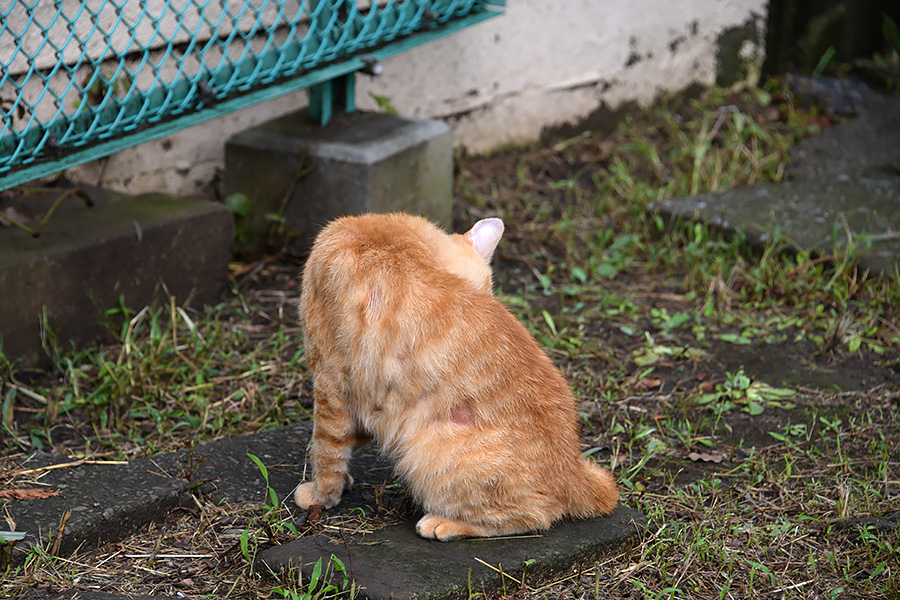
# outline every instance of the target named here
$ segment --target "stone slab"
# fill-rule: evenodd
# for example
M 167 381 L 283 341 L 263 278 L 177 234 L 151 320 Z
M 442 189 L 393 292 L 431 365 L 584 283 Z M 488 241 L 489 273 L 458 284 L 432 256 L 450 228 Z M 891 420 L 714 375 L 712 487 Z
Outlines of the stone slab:
M 64 200 L 36 239 L 17 227 L 0 227 L 0 336 L 3 352 L 11 359 L 20 359 L 20 366 L 40 366 L 50 362 L 41 345 L 41 317 L 45 309 L 51 326 L 57 330 L 57 342 L 61 348 L 68 348 L 70 339 L 83 346 L 110 334 L 101 321 L 102 309 L 118 307 L 120 295 L 129 307 L 138 309 L 155 301 L 166 301 L 163 285 L 179 304 L 189 300 L 196 303 L 215 301 L 226 282 L 233 238 L 233 218 L 222 204 L 199 199 L 179 198 L 158 194 L 129 197 L 94 188 L 81 187 L 94 203 L 90 208 L 76 195 Z M 47 194 L 17 198 L 32 212 L 42 212 L 65 190 L 56 190 Z
M 59 537 L 59 555 L 67 555 L 79 548 L 85 550 L 106 542 L 119 540 L 150 522 L 164 517 L 172 508 L 183 504 L 191 483 L 174 475 L 171 462 L 161 457 L 155 462 L 151 459 L 141 459 L 118 465 L 86 465 L 60 468 L 49 471 L 41 480 L 43 486 L 59 495 L 37 500 L 4 500 L 2 509 L 15 523 L 16 530 L 25 532 L 27 536 L 14 548 L 13 563 L 20 562 L 27 550 L 37 544 L 49 550 Z M 37 468 L 60 462 L 56 456 L 39 455 L 23 464 L 23 468 Z
M 202 482 L 198 491 L 218 502 L 250 502 L 261 505 L 266 499 L 266 483 L 257 466 L 246 454 L 251 453 L 258 457 L 266 467 L 270 486 L 286 506 L 293 507 L 292 497 L 294 488 L 303 480 L 308 467 L 308 449 L 312 431 L 312 421 L 307 421 L 238 438 L 220 440 L 199 446 L 193 453 L 204 461 L 196 465 L 192 478 L 193 482 Z M 344 496 L 342 504 L 331 512 L 335 514 L 349 513 L 355 505 L 372 512 L 378 502 L 391 502 L 399 504 L 405 496 L 405 492 L 399 491 L 392 496 L 376 498 L 375 490 L 394 480 L 390 461 L 380 453 L 376 445 L 371 444 L 355 453 L 349 468 L 357 485 Z M 189 461 L 186 451 L 170 455 L 177 461 L 179 473 Z M 306 512 L 296 508 L 297 515 L 302 516 Z
M 668 218 L 699 219 L 727 231 L 742 230 L 751 243 L 763 245 L 777 228 L 784 237 L 803 249 L 817 249 L 826 255 L 834 253 L 836 243 L 846 248 L 848 237 L 870 246 L 859 261 L 861 265 L 876 272 L 891 273 L 900 261 L 900 175 L 873 176 L 855 174 L 755 186 L 686 198 L 666 199 L 653 206 Z
M 288 249 L 293 255 L 307 254 L 313 237 L 324 224 L 338 216 L 368 212 L 402 211 L 423 215 L 448 228 L 452 223 L 453 152 L 451 127 L 442 121 L 368 113 L 337 114 L 325 128 L 312 123 L 303 110 L 244 131 L 230 138 L 226 145 L 224 182 L 226 194 L 241 193 L 250 198 L 252 213 L 240 219 L 238 241 L 241 250 L 252 252 L 264 243 L 271 221 L 265 215 L 282 212 L 292 236 Z M 298 173 L 308 169 L 307 173 L 298 179 Z
M 818 136 L 801 141 L 792 150 L 787 172 L 790 181 L 691 197 L 667 199 L 653 204 L 652 208 L 669 218 L 698 219 L 728 231 L 743 230 L 751 243 L 763 245 L 776 227 L 780 234 L 800 247 L 827 255 L 834 253 L 836 243 L 845 247 L 848 236 L 864 244 L 872 243 L 859 262 L 863 267 L 882 273 L 892 273 L 900 261 L 900 95 L 874 98 L 864 106 L 858 117 L 831 127 Z
M 803 140 L 792 148 L 786 174 L 791 179 L 808 179 L 882 170 L 896 170 L 900 165 L 900 94 L 874 99 L 863 108 L 858 117 L 828 128 L 821 135 Z
M 302 477 L 305 454 L 311 432 L 311 423 L 307 422 L 238 438 L 220 440 L 198 446 L 191 453 L 187 450 L 132 460 L 120 465 L 90 464 L 48 470 L 41 480 L 42 484 L 60 495 L 38 500 L 0 500 L 0 509 L 16 522 L 16 529 L 27 533 L 25 539 L 17 545 L 13 560 L 20 560 L 29 547 L 55 540 L 67 511 L 72 510 L 59 544 L 62 554 L 121 539 L 151 522 L 161 519 L 176 506 L 192 506 L 191 495 L 198 488 L 216 501 L 264 503 L 267 485 L 258 468 L 247 456 L 248 452 L 258 456 L 267 467 L 271 485 L 281 497 L 287 497 Z M 69 462 L 64 457 L 38 452 L 20 466 L 24 469 L 32 469 Z
M 312 422 L 299 423 L 237 438 L 223 439 L 200 445 L 193 449 L 134 459 L 122 465 L 85 464 L 48 470 L 41 478 L 42 484 L 60 495 L 38 500 L 0 499 L 0 509 L 16 523 L 16 530 L 26 532 L 26 538 L 16 546 L 14 560 L 20 560 L 32 545 L 54 542 L 67 511 L 72 510 L 60 541 L 60 554 L 122 539 L 149 523 L 161 519 L 176 506 L 192 506 L 191 493 L 202 493 L 217 502 L 262 504 L 266 498 L 266 482 L 257 466 L 246 454 L 253 453 L 266 465 L 270 485 L 280 498 L 289 502 L 294 488 L 304 477 L 307 452 L 312 429 Z M 358 484 L 346 496 L 341 509 L 348 512 L 354 505 L 373 510 L 376 504 L 375 488 L 391 478 L 391 464 L 373 444 L 356 454 L 350 469 Z M 23 469 L 34 469 L 73 462 L 57 455 L 37 452 L 19 466 Z M 392 502 L 399 503 L 404 495 L 401 490 Z
M 34 590 L 24 596 L 20 597 L 20 600 L 177 600 L 182 600 L 186 596 L 165 595 L 121 594 L 105 592 L 82 590 L 70 588 L 51 593 L 38 590 Z
M 507 586 L 516 589 L 524 571 L 526 586 L 530 577 L 545 577 L 562 572 L 581 560 L 589 559 L 604 550 L 622 544 L 647 526 L 646 518 L 632 509 L 620 506 L 610 517 L 559 523 L 548 531 L 540 534 L 443 542 L 421 539 L 415 532 L 416 515 L 399 524 L 363 536 L 347 534 L 342 541 L 323 536 L 307 536 L 286 544 L 266 549 L 257 555 L 256 568 L 260 573 L 299 567 L 308 578 L 317 559 L 327 562 L 332 554 L 342 561 L 361 590 L 360 598 L 371 600 L 431 600 L 472 597 L 470 593 L 480 593 L 500 589 L 504 578 Z M 512 578 L 500 575 L 501 570 Z
M 525 561 L 533 559 L 526 573 L 546 575 L 563 569 L 604 549 L 622 543 L 647 524 L 645 517 L 626 507 L 620 507 L 611 517 L 575 522 L 563 522 L 542 534 L 444 543 L 420 539 L 413 529 L 417 516 L 404 489 L 394 477 L 391 463 L 371 444 L 355 454 L 350 466 L 356 485 L 328 515 L 345 515 L 361 508 L 365 514 L 375 514 L 379 509 L 408 515 L 405 521 L 367 536 L 347 532 L 347 547 L 322 536 L 310 536 L 261 552 L 258 568 L 275 570 L 297 564 L 308 571 L 320 556 L 327 561 L 332 553 L 346 562 L 366 598 L 447 598 L 466 594 L 471 567 L 473 587 L 488 589 L 500 586 L 500 576 L 474 557 L 519 577 Z M 60 495 L 40 500 L 1 500 L 0 509 L 16 523 L 16 530 L 28 532 L 24 541 L 16 545 L 13 562 L 20 562 L 31 545 L 53 542 L 68 509 L 72 511 L 60 540 L 60 554 L 121 539 L 165 515 L 176 506 L 192 506 L 191 494 L 202 492 L 221 502 L 262 504 L 266 493 L 266 481 L 247 453 L 253 453 L 267 466 L 270 485 L 288 507 L 294 487 L 304 476 L 312 423 L 304 422 L 255 434 L 203 444 L 193 449 L 133 460 L 123 465 L 82 465 L 49 470 L 40 481 Z M 34 468 L 65 462 L 63 457 L 37 453 L 21 467 Z M 298 524 L 306 512 L 295 508 Z M 102 600 L 88 595 L 85 600 Z

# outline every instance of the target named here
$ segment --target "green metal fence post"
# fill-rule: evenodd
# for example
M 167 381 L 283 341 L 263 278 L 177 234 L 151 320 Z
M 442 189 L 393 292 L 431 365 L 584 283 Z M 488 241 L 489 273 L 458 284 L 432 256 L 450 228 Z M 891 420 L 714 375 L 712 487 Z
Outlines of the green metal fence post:
M 309 111 L 309 116 L 315 122 L 323 126 L 329 122 L 336 106 L 348 113 L 355 111 L 355 76 L 352 72 L 314 85 L 310 88 Z M 315 34 L 314 52 L 318 52 L 332 45 L 334 41 L 341 33 L 341 15 L 330 0 L 309 0 L 309 11 Z
M 356 110 L 355 93 L 356 72 L 352 72 L 340 78 L 342 79 L 340 89 L 340 93 L 337 98 L 337 102 L 341 104 L 344 112 L 348 113 L 352 113 Z
M 333 79 L 311 86 L 309 94 L 309 106 L 308 113 L 311 120 L 323 126 L 329 122 L 332 116 L 333 100 Z
M 335 106 L 347 114 L 355 111 L 355 73 L 352 72 L 327 81 L 313 85 L 310 89 L 309 106 L 308 112 L 310 119 L 322 126 L 327 125 L 333 115 Z

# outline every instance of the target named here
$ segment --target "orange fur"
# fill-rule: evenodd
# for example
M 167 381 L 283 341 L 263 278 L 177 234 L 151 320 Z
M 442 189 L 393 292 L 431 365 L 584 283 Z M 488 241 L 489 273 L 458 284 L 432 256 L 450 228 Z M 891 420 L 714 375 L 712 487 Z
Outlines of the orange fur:
M 611 513 L 619 496 L 611 473 L 581 456 L 574 404 L 568 385 L 522 324 L 491 295 L 490 257 L 503 229 L 497 219 L 482 220 L 466 235 L 447 235 L 425 219 L 401 214 L 344 217 L 333 222 L 318 235 L 304 272 L 300 308 L 305 335 L 306 357 L 315 377 L 315 407 L 312 452 L 313 480 L 297 487 L 294 501 L 303 508 L 316 504 L 333 507 L 352 482 L 346 467 L 353 450 L 374 437 L 395 462 L 396 469 L 427 513 L 416 525 L 421 536 L 446 540 L 462 537 L 503 535 L 545 529 L 564 516 L 582 518 Z

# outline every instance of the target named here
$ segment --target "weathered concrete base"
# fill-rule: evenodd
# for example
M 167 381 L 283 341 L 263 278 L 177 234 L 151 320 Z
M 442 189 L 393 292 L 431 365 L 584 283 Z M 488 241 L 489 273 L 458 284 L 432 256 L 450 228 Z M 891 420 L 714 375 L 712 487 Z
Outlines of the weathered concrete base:
M 342 215 L 369 212 L 403 211 L 426 216 L 445 227 L 451 225 L 453 152 L 451 128 L 444 122 L 370 113 L 337 114 L 325 128 L 316 125 L 301 111 L 247 130 L 230 138 L 226 146 L 225 186 L 227 194 L 242 193 L 250 199 L 253 212 L 238 223 L 238 244 L 241 251 L 253 251 L 265 243 L 272 220 L 266 214 L 282 213 L 292 237 L 287 249 L 294 255 L 306 255 L 317 230 L 330 220 Z
M 48 358 L 41 345 L 41 321 L 44 311 L 60 347 L 67 348 L 71 339 L 80 345 L 98 340 L 109 331 L 101 323 L 102 310 L 118 306 L 120 296 L 128 307 L 140 308 L 156 300 L 165 300 L 164 288 L 181 304 L 189 299 L 199 303 L 214 300 L 226 282 L 233 234 L 233 220 L 229 211 L 220 204 L 198 199 L 177 198 L 158 194 L 129 197 L 95 188 L 81 187 L 94 205 L 89 207 L 77 194 L 63 200 L 36 239 L 16 227 L 0 227 L 0 334 L 3 352 L 11 359 L 20 359 L 22 367 L 47 364 Z M 28 196 L 26 205 L 33 212 L 45 211 L 65 190 L 60 189 L 41 196 Z
M 307 578 L 319 557 L 326 563 L 333 554 L 346 565 L 352 565 L 354 580 L 361 589 L 361 598 L 380 600 L 466 598 L 470 593 L 498 590 L 504 584 L 516 590 L 524 571 L 526 586 L 530 578 L 544 577 L 564 571 L 582 559 L 589 559 L 604 550 L 621 544 L 646 527 L 646 517 L 629 508 L 620 506 L 611 516 L 584 521 L 559 523 L 546 533 L 498 538 L 458 540 L 447 543 L 421 539 L 415 532 L 416 514 L 399 525 L 389 527 L 368 535 L 347 535 L 344 540 L 333 541 L 323 536 L 311 536 L 265 550 L 257 556 L 256 569 L 261 572 L 300 567 Z M 510 577 L 501 576 L 500 569 Z

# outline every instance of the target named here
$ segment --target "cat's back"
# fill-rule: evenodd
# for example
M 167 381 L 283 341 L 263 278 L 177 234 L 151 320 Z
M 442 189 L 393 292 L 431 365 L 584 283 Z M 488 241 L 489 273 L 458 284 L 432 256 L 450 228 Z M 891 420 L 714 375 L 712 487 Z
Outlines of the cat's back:
M 404 330 L 427 314 L 441 311 L 441 303 L 455 295 L 451 289 L 462 282 L 440 268 L 435 259 L 435 249 L 447 236 L 434 225 L 420 217 L 396 213 L 342 217 L 330 223 L 317 237 L 303 272 L 300 303 L 300 315 L 309 345 L 324 345 L 349 355 L 376 342 L 379 347 L 404 335 Z

